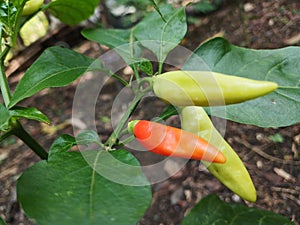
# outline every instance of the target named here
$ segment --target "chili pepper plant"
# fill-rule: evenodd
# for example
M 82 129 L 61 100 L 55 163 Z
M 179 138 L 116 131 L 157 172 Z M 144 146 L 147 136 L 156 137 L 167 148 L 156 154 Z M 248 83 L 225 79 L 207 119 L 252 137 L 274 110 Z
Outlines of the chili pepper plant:
M 26 71 L 13 91 L 10 85 L 5 70 L 4 62 L 9 52 L 15 48 L 20 29 L 28 20 L 41 11 L 47 11 L 68 25 L 75 25 L 88 18 L 99 4 L 99 0 L 55 0 L 45 3 L 34 0 L 1 0 L 0 5 L 1 67 L 0 81 L 1 91 L 0 118 L 1 142 L 13 134 L 21 140 L 42 159 L 21 174 L 17 184 L 17 198 L 27 216 L 42 225 L 99 224 L 116 225 L 137 224 L 150 206 L 152 197 L 150 180 L 143 173 L 142 166 L 129 148 L 133 142 L 141 149 L 162 155 L 167 159 L 174 157 L 185 158 L 187 163 L 191 160 L 200 160 L 216 178 L 220 180 L 226 187 L 246 201 L 255 202 L 258 197 L 252 179 L 240 158 L 214 126 L 210 116 L 219 117 L 244 124 L 250 124 L 262 127 L 284 127 L 299 123 L 300 75 L 300 47 L 293 47 L 271 50 L 256 50 L 238 47 L 219 37 L 206 41 L 190 53 L 186 60 L 180 65 L 173 64 L 168 57 L 171 51 L 179 47 L 187 32 L 187 19 L 185 7 L 175 7 L 170 4 L 158 4 L 151 0 L 151 8 L 139 22 L 129 28 L 123 29 L 109 29 L 98 26 L 82 30 L 82 35 L 89 40 L 109 47 L 114 59 L 118 58 L 124 63 L 113 66 L 107 62 L 108 53 L 98 58 L 90 58 L 73 50 L 60 47 L 48 47 Z M 95 120 L 93 107 L 106 79 L 114 79 L 131 94 L 125 108 L 118 118 L 112 117 L 113 133 L 105 140 L 99 136 L 94 122 L 86 129 L 76 130 L 73 136 L 65 134 L 58 137 L 48 150 L 43 147 L 25 129 L 20 119 L 35 120 L 41 123 L 51 124 L 51 119 L 37 108 L 20 106 L 24 99 L 29 98 L 45 89 L 65 86 L 82 77 L 74 97 L 73 119 L 87 119 L 86 112 Z M 201 200 L 183 220 L 181 224 L 244 224 L 245 218 L 252 217 L 252 223 L 247 220 L 247 224 L 294 224 L 289 219 L 272 212 L 224 202 L 217 195 L 209 195 Z M 166 106 L 152 121 L 132 117 L 140 102 L 148 96 L 154 96 L 156 100 L 165 102 Z M 181 127 L 174 128 L 164 122 L 168 117 L 178 115 L 181 120 Z M 118 72 L 126 66 L 131 69 L 130 76 L 124 77 Z M 155 59 L 146 56 L 145 52 L 151 52 Z M 117 103 L 114 109 L 122 111 Z M 118 96 L 127 96 L 125 92 Z M 6 224 L 2 218 L 0 224 Z M 93 91 L 92 85 L 98 87 Z

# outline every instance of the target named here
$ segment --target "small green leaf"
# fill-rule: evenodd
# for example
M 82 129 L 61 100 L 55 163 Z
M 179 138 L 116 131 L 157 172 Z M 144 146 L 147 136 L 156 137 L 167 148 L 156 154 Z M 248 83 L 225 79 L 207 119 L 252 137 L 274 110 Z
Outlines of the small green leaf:
M 30 119 L 32 120 L 36 120 L 40 122 L 48 123 L 49 125 L 50 121 L 46 115 L 45 115 L 37 109 L 35 108 L 14 107 L 13 108 L 9 110 L 4 106 L 1 103 L 0 105 L 0 130 L 4 131 L 8 129 L 9 127 L 10 120 L 13 118 L 17 119 L 22 118 Z
M 5 221 L 0 217 L 0 225 L 7 225 Z
M 63 134 L 55 140 L 51 146 L 49 153 L 49 158 L 51 158 L 51 155 L 59 153 L 63 153 L 67 151 L 72 147 L 76 145 L 76 139 L 72 136 L 65 134 Z
M 8 109 L 2 104 L 0 104 L 0 131 L 4 131 L 8 129 L 8 123 L 10 118 L 10 114 Z
M 98 119 L 103 123 L 110 123 L 111 122 L 111 118 L 107 116 L 102 116 Z
M 99 0 L 54 0 L 47 5 L 47 9 L 51 12 L 50 13 L 59 19 L 64 23 L 70 25 L 74 25 L 82 21 L 87 19 L 93 14 L 95 9 L 98 5 L 99 4 Z
M 27 216 L 34 219 L 40 225 L 68 225 L 72 224 L 91 225 L 96 224 L 119 225 L 128 225 L 137 224 L 151 203 L 151 191 L 149 185 L 143 186 L 128 186 L 120 183 L 116 183 L 98 173 L 102 167 L 115 173 L 113 176 L 122 176 L 127 170 L 118 170 L 121 168 L 112 163 L 114 159 L 124 166 L 129 165 L 135 167 L 136 174 L 130 174 L 130 179 L 146 179 L 142 172 L 138 162 L 128 151 L 120 150 L 110 152 L 102 151 L 92 151 L 76 152 L 67 150 L 74 145 L 75 139 L 67 134 L 57 139 L 50 148 L 48 161 L 42 161 L 29 168 L 18 180 L 17 189 L 18 198 Z
M 284 142 L 284 138 L 283 137 L 280 133 L 275 133 L 277 134 L 271 135 L 268 137 L 272 142 L 277 143 L 283 143 Z
M 158 58 L 158 62 L 163 62 L 170 51 L 178 45 L 184 37 L 186 33 L 187 29 L 187 25 L 185 12 L 185 8 L 174 9 L 169 3 L 160 9 L 160 11 L 166 21 L 163 20 L 160 14 L 156 11 L 154 11 L 147 16 L 138 24 L 136 26 L 133 31 L 134 36 L 147 48 L 154 52 Z
M 47 123 L 49 124 L 50 122 L 49 118 L 37 109 L 35 108 L 27 108 L 16 106 L 9 110 L 9 112 L 11 117 L 20 118 L 24 118 L 34 120 L 38 120 L 36 121 Z
M 272 81 L 278 83 L 279 88 L 273 92 L 265 96 L 249 101 L 244 102 L 240 104 L 229 105 L 225 107 L 211 107 L 214 116 L 217 116 L 241 123 L 250 124 L 262 127 L 280 127 L 292 125 L 300 122 L 300 118 L 299 114 L 300 110 L 300 47 L 290 47 L 273 50 L 256 50 L 243 48 L 232 45 L 226 40 L 222 38 L 215 38 L 203 44 L 195 50 L 193 55 L 189 58 L 183 67 L 184 70 L 201 70 L 218 72 L 226 74 L 244 77 L 257 80 L 263 80 Z
M 150 76 L 154 75 L 153 74 L 153 68 L 152 64 L 149 60 L 145 59 L 141 59 L 141 62 L 137 63 L 138 68 L 144 73 Z
M 51 87 L 61 87 L 66 85 L 74 81 L 86 71 L 93 62 L 94 60 L 74 51 L 68 49 L 57 47 L 51 47 L 44 51 L 40 57 L 36 60 L 26 72 L 18 84 L 12 97 L 9 106 L 10 108 L 22 100 L 35 94 L 41 90 Z
M 271 225 L 275 224 L 286 225 L 296 225 L 286 218 L 282 216 L 269 211 L 264 210 L 256 208 L 250 208 L 244 205 L 239 204 L 227 203 L 220 200 L 217 195 L 211 194 L 202 199 L 191 211 L 184 219 L 180 225 L 242 225 L 240 224 L 247 225 Z

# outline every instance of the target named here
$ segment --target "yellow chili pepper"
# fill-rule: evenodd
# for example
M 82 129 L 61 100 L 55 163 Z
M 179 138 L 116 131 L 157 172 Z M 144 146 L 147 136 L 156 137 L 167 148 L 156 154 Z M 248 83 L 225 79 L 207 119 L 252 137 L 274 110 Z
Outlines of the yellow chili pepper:
M 239 157 L 229 144 L 225 141 L 221 135 L 216 129 L 212 123 L 210 119 L 202 107 L 192 106 L 184 107 L 181 111 L 181 127 L 185 130 L 196 134 L 204 139 L 214 146 L 223 153 L 226 158 L 226 162 L 222 164 L 210 163 L 203 161 L 202 162 L 213 175 L 219 180 L 227 187 L 242 198 L 249 201 L 254 202 L 256 201 L 256 190 L 249 174 L 243 163 Z
M 273 82 L 255 80 L 208 71 L 173 71 L 171 72 L 167 72 L 153 77 L 153 89 L 156 96 L 176 106 L 188 106 L 192 105 L 203 106 L 211 106 L 233 104 L 242 102 L 262 96 L 271 92 L 277 89 L 278 85 Z
M 44 1 L 45 0 L 28 0 L 25 4 L 25 5 L 22 12 L 22 16 L 28 16 L 33 14 L 34 13 L 43 5 Z

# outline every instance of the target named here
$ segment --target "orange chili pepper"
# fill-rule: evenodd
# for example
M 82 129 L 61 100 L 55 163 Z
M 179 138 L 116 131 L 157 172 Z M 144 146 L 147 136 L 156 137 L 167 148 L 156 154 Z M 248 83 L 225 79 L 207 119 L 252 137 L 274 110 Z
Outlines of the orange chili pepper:
M 224 155 L 220 151 L 203 139 L 192 133 L 173 127 L 150 121 L 142 120 L 136 120 L 129 122 L 128 127 L 129 131 L 134 134 L 139 143 L 145 148 L 150 151 L 160 155 L 194 159 L 198 160 L 202 160 L 219 163 L 225 163 L 226 159 Z

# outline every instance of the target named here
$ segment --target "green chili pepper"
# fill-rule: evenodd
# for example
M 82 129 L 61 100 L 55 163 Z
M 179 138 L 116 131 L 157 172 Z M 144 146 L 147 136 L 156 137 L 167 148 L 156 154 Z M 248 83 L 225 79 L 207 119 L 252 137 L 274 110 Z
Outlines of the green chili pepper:
M 227 160 L 220 151 L 203 139 L 192 133 L 173 127 L 150 121 L 142 120 L 133 120 L 128 125 L 128 130 L 133 133 L 136 138 L 141 145 L 148 150 L 155 153 L 160 155 L 177 157 L 209 161 L 212 162 L 223 163 Z
M 209 106 L 224 105 L 238 103 L 262 96 L 275 90 L 278 86 L 276 83 L 267 81 L 261 81 L 223 74 L 207 71 L 174 71 L 168 72 L 153 77 L 153 89 L 156 96 L 176 106 L 188 106 L 192 105 L 203 106 Z
M 210 119 L 202 107 L 192 106 L 184 107 L 181 111 L 181 125 L 183 129 L 198 135 L 213 145 L 223 153 L 226 158 L 226 162 L 223 164 L 210 163 L 202 161 L 203 163 L 212 174 L 218 179 L 227 187 L 242 198 L 249 201 L 254 202 L 256 201 L 256 191 L 250 176 L 247 170 L 239 157 L 236 153 L 231 147 L 223 138 L 213 125 Z

